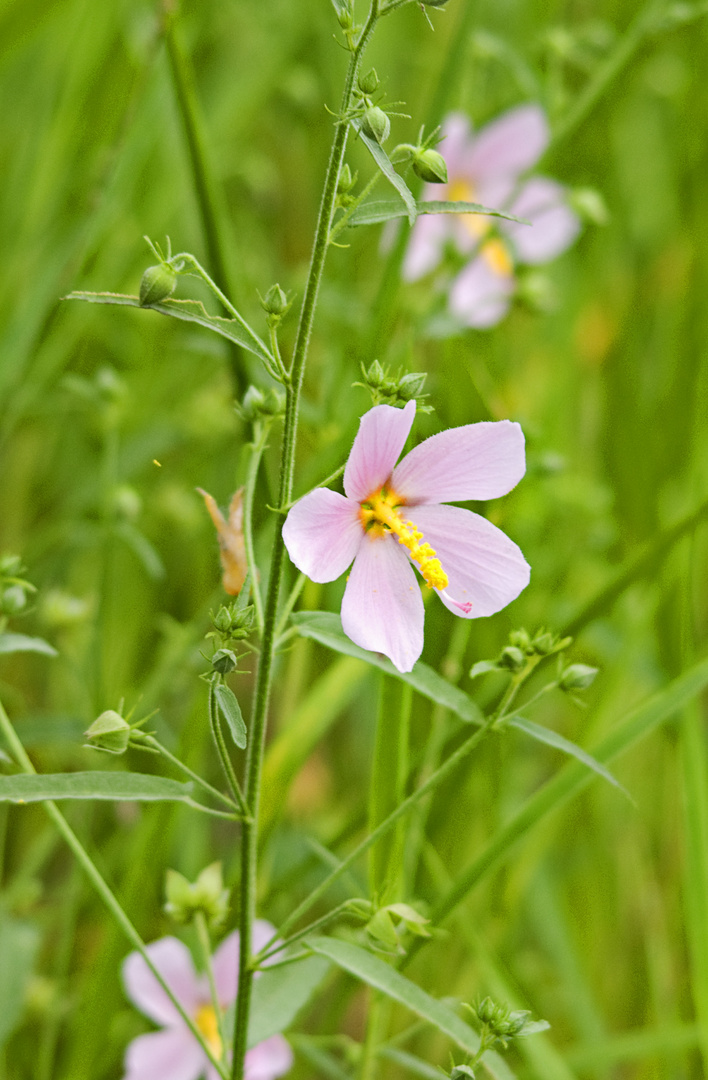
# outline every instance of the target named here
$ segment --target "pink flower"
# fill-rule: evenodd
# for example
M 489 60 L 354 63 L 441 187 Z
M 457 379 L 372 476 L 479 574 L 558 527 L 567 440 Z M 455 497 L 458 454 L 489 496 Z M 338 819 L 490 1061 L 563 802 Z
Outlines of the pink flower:
M 126 993 L 135 1006 L 163 1028 L 159 1031 L 139 1036 L 130 1043 L 126 1051 L 124 1080 L 197 1080 L 201 1077 L 218 1080 L 218 1074 L 173 1004 L 139 953 L 134 951 L 124 960 L 122 972 Z M 196 974 L 190 953 L 186 946 L 174 937 L 164 937 L 146 946 L 151 959 L 187 1013 L 192 1017 L 216 1056 L 221 1056 L 222 1044 L 206 976 Z M 274 1035 L 249 1050 L 246 1057 L 246 1080 L 273 1080 L 287 1072 L 292 1066 L 292 1051 L 282 1035 Z M 213 957 L 214 977 L 220 1005 L 225 1010 L 236 999 L 239 936 L 235 931 L 223 941 Z M 272 938 L 275 930 L 269 923 L 259 920 L 254 924 L 253 945 L 256 952 Z
M 396 465 L 413 423 L 416 407 L 412 400 L 402 410 L 382 404 L 371 409 L 362 418 L 344 473 L 345 496 L 319 487 L 302 498 L 290 509 L 282 533 L 292 562 L 315 582 L 329 582 L 340 576 L 353 561 L 340 611 L 344 632 L 361 647 L 386 654 L 401 673 L 411 671 L 423 648 L 424 607 L 413 565 L 452 612 L 466 619 L 491 615 L 510 603 L 528 583 L 530 570 L 517 545 L 483 517 L 461 508 L 445 505 L 448 501 L 496 498 L 509 492 L 525 473 L 524 437 L 519 424 L 508 421 L 484 422 L 446 430 L 424 441 Z
M 514 270 L 515 263 L 537 265 L 554 259 L 571 245 L 580 231 L 580 221 L 567 205 L 563 186 L 543 176 L 520 182 L 520 177 L 536 164 L 549 143 L 549 131 L 544 112 L 538 106 L 530 104 L 511 109 L 473 136 L 468 119 L 458 112 L 449 115 L 443 126 L 444 143 L 440 147 L 447 162 L 448 185 L 427 185 L 423 198 L 476 202 L 532 221 L 530 226 L 479 215 L 424 215 L 415 223 L 402 274 L 408 280 L 416 280 L 438 265 L 446 242 L 451 241 L 461 253 L 472 257 L 453 283 L 449 297 L 450 309 L 462 325 L 479 328 L 491 327 L 500 321 L 508 310 L 515 287 Z

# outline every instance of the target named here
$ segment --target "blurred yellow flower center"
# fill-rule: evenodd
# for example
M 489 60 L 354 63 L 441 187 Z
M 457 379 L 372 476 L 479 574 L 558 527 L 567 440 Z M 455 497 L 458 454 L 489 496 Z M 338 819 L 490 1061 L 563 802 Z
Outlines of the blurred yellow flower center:
M 513 270 L 513 263 L 507 246 L 500 238 L 496 237 L 488 240 L 481 245 L 480 253 L 494 273 L 502 277 L 510 277 Z M 493 225 L 489 216 L 480 214 L 460 214 L 458 216 L 464 227 L 476 241 L 487 235 Z M 475 189 L 469 181 L 461 179 L 453 179 L 448 188 L 449 201 L 462 201 L 473 202 L 477 201 Z
M 197 1011 L 195 1017 L 195 1023 L 198 1029 L 204 1037 L 209 1047 L 216 1058 L 220 1059 L 222 1052 L 222 1043 L 219 1032 L 218 1023 L 215 1011 L 212 1005 L 202 1005 Z
M 405 521 L 400 512 L 406 501 L 384 486 L 361 503 L 360 515 L 367 535 L 374 537 L 382 537 L 389 532 L 394 534 L 399 542 L 407 549 L 412 560 L 418 563 L 423 577 L 430 588 L 445 589 L 449 582 L 435 551 L 428 542 L 423 542 L 423 534 L 416 527 L 412 521 Z

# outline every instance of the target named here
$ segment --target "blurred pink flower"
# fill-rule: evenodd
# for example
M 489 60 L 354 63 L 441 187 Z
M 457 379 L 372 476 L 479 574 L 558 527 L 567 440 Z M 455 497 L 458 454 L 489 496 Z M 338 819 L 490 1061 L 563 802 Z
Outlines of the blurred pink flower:
M 427 215 L 417 218 L 403 268 L 404 278 L 415 281 L 439 264 L 445 243 L 451 240 L 462 254 L 472 258 L 452 283 L 449 299 L 451 311 L 462 325 L 485 329 L 499 322 L 508 310 L 515 287 L 514 266 L 518 263 L 534 265 L 552 261 L 572 244 L 580 231 L 580 220 L 565 202 L 565 189 L 555 181 L 542 177 L 520 179 L 539 159 L 548 145 L 549 132 L 545 114 L 538 106 L 529 103 L 508 111 L 473 135 L 467 117 L 456 112 L 448 116 L 442 130 L 444 141 L 439 148 L 445 158 L 449 177 L 447 185 L 427 185 L 423 198 L 476 202 L 530 220 L 530 226 L 482 215 Z
M 524 437 L 519 424 L 506 421 L 477 423 L 443 431 L 425 440 L 396 465 L 413 423 L 416 407 L 412 400 L 402 409 L 380 404 L 363 415 L 344 473 L 344 495 L 319 487 L 302 498 L 290 509 L 282 533 L 292 562 L 317 583 L 335 580 L 355 561 L 348 578 L 341 611 L 343 631 L 360 647 L 385 654 L 401 672 L 411 671 L 423 648 L 424 607 L 412 563 L 452 612 L 466 619 L 491 615 L 510 603 L 528 583 L 530 570 L 518 546 L 486 519 L 463 508 L 444 505 L 447 501 L 484 500 L 506 495 L 525 473 Z
M 219 1080 L 217 1072 L 139 952 L 133 952 L 124 960 L 122 972 L 126 994 L 137 1008 L 163 1028 L 159 1031 L 139 1036 L 130 1043 L 126 1051 L 124 1080 L 207 1080 Z M 217 1019 L 205 975 L 197 975 L 188 948 L 175 937 L 164 937 L 146 946 L 151 959 L 185 1010 L 190 1015 L 217 1057 L 221 1056 L 222 1048 Z M 275 1080 L 291 1068 L 293 1059 L 290 1047 L 282 1035 L 274 1035 L 249 1050 L 246 1056 L 246 1080 Z M 223 941 L 213 957 L 214 977 L 220 1005 L 225 1010 L 236 998 L 239 939 L 238 932 L 234 932 Z M 254 924 L 253 947 L 256 952 L 272 938 L 275 930 L 269 923 L 259 920 Z

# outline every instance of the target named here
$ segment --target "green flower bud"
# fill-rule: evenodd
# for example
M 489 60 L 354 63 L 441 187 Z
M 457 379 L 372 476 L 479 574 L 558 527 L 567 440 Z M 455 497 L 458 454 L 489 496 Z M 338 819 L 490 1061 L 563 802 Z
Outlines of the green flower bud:
M 379 80 L 375 69 L 371 69 L 366 75 L 359 75 L 358 80 L 358 85 L 361 92 L 368 96 L 372 95 L 378 88 L 379 84 Z
M 282 316 L 287 310 L 289 306 L 286 295 L 278 284 L 274 284 L 267 292 L 265 298 L 261 301 L 263 309 L 270 315 Z
M 524 628 L 511 632 L 509 636 L 509 641 L 510 645 L 515 646 L 524 651 L 528 651 L 531 646 L 530 636 Z
M 472 1068 L 468 1065 L 454 1065 L 450 1075 L 450 1080 L 475 1080 L 475 1074 Z
M 216 862 L 204 869 L 194 883 L 190 883 L 184 876 L 173 870 L 168 870 L 166 876 L 166 902 L 164 910 L 177 922 L 184 923 L 191 921 L 200 911 L 212 926 L 217 926 L 224 922 L 228 913 L 230 890 L 223 886 L 221 862 Z
M 337 18 L 340 25 L 343 30 L 349 30 L 353 25 L 353 17 L 350 7 L 342 8 L 337 12 Z
M 422 392 L 425 381 L 427 377 L 427 373 L 408 373 L 400 378 L 398 385 L 398 392 L 401 398 L 407 400 L 411 400 L 418 397 Z
M 338 181 L 337 189 L 340 194 L 345 194 L 350 191 L 356 181 L 356 174 L 353 175 L 349 165 L 345 163 L 341 169 Z
M 554 635 L 546 630 L 536 635 L 532 643 L 534 650 L 541 655 L 546 655 L 550 653 L 554 647 L 555 641 Z
M 27 605 L 27 597 L 25 591 L 21 585 L 17 584 L 9 587 L 4 590 L 0 599 L 0 611 L 9 616 L 17 614 L 23 610 Z
M 116 710 L 106 710 L 96 719 L 84 733 L 90 747 L 117 755 L 122 754 L 127 750 L 130 741 L 131 725 Z
M 447 183 L 448 179 L 446 162 L 440 153 L 432 148 L 428 148 L 417 152 L 413 158 L 412 167 L 417 176 L 430 183 Z
M 559 685 L 562 690 L 566 691 L 583 690 L 589 687 L 593 682 L 597 674 L 599 669 L 594 667 L 582 664 L 574 664 L 566 668 L 560 679 Z
M 262 413 L 265 399 L 264 392 L 257 387 L 252 385 L 248 387 L 241 404 L 241 412 L 246 420 L 253 421 Z
M 516 646 L 510 645 L 504 648 L 499 659 L 499 665 L 513 672 L 519 671 L 526 665 L 526 658 L 524 652 Z
M 361 123 L 361 126 L 364 133 L 381 145 L 385 142 L 390 133 L 390 120 L 384 111 L 376 106 L 372 106 L 365 110 Z
M 177 275 L 173 269 L 165 263 L 149 267 L 144 273 L 140 284 L 139 297 L 140 307 L 158 303 L 167 298 L 175 291 L 177 280 Z
M 494 1017 L 497 1007 L 491 998 L 487 996 L 476 1006 L 475 1011 L 478 1018 L 481 1023 L 486 1024 L 490 1022 Z
M 215 628 L 222 633 L 228 632 L 231 628 L 232 622 L 231 613 L 228 608 L 221 606 L 219 610 L 215 616 L 212 616 L 212 622 Z
M 285 410 L 285 395 L 283 391 L 276 387 L 272 387 L 267 392 L 263 404 L 262 411 L 266 414 L 272 416 L 282 415 Z
M 229 673 L 235 669 L 237 665 L 237 659 L 234 653 L 228 649 L 219 649 L 214 654 L 211 661 L 213 669 L 220 674 L 224 675 Z

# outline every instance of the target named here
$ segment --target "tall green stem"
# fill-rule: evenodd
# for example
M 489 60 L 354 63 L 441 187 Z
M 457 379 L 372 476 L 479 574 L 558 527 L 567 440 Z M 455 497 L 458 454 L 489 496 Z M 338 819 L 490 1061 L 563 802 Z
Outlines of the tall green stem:
M 239 961 L 237 1005 L 235 1019 L 232 1080 L 243 1080 L 253 975 L 251 948 L 252 927 L 255 916 L 259 800 L 267 715 L 270 693 L 279 598 L 284 559 L 284 544 L 280 527 L 274 541 L 264 617 L 264 626 L 246 765 L 245 797 L 252 820 L 243 824 L 242 834 L 239 931 L 241 944 Z M 299 404 L 317 300 L 327 252 L 336 199 L 338 182 L 347 142 L 348 124 L 345 118 L 351 106 L 357 74 L 363 53 L 378 18 L 380 0 L 372 0 L 369 14 L 349 63 L 337 126 L 330 154 L 317 223 L 309 271 L 293 353 L 290 382 L 287 388 L 286 409 L 281 458 L 279 506 L 288 505 L 292 495 Z

